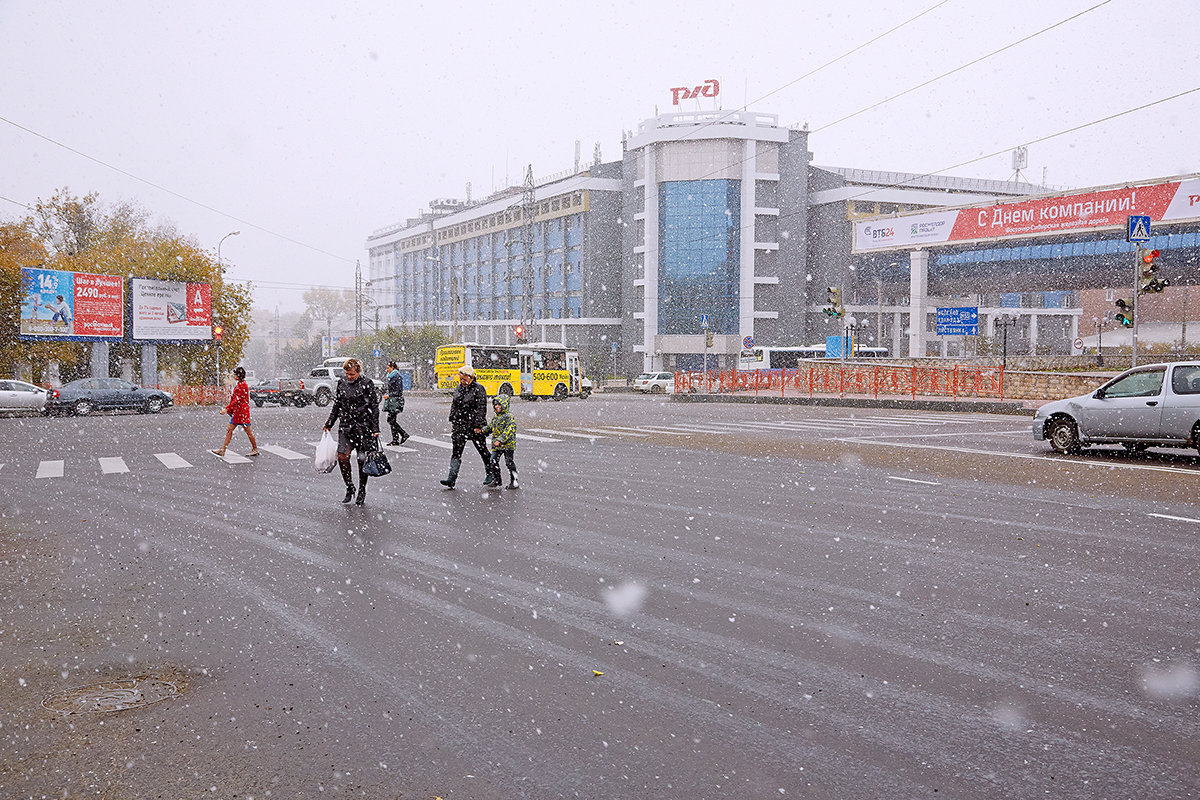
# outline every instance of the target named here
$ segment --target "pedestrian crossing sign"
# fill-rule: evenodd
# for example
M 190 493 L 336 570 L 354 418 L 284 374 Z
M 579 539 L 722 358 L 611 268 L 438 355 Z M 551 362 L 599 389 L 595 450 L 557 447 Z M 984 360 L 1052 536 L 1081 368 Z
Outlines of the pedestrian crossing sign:
M 1127 242 L 1134 242 L 1142 243 L 1150 241 L 1151 236 L 1150 232 L 1151 224 L 1151 219 L 1149 215 L 1130 215 L 1127 219 Z

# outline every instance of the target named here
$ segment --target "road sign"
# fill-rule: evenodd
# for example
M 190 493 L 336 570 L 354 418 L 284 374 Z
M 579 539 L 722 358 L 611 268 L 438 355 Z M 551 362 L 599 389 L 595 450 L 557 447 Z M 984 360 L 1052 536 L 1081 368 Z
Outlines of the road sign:
M 709 314 L 702 314 L 700 317 L 700 325 L 702 329 L 709 329 Z
M 1082 352 L 1084 348 L 1084 342 L 1082 338 L 1076 337 L 1072 343 L 1073 350 L 1077 354 Z
M 1151 217 L 1148 215 L 1131 215 L 1127 217 L 1127 241 L 1143 243 L 1149 241 L 1151 237 Z
M 382 356 L 382 351 L 380 348 L 376 348 L 373 352 L 373 357 L 378 358 Z
M 753 336 L 745 336 L 742 341 L 743 349 L 751 349 L 754 345 L 754 340 Z
M 936 335 L 978 335 L 978 307 L 973 307 L 937 307 L 936 330 Z

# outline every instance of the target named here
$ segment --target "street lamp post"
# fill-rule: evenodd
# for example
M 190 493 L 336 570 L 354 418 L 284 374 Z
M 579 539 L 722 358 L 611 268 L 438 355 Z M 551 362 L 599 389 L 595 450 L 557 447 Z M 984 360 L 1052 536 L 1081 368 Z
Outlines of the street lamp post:
M 219 240 L 217 249 L 218 259 L 218 270 L 220 280 L 223 286 L 223 263 L 221 253 L 221 248 L 224 240 L 232 236 L 240 235 L 240 230 L 236 230 L 228 233 Z M 218 340 L 216 344 L 217 349 L 216 354 L 216 382 L 218 386 L 224 385 L 220 371 L 220 341 Z
M 1096 326 L 1098 336 L 1097 353 L 1097 366 L 1102 368 L 1104 361 L 1103 362 L 1102 342 L 1102 334 L 1104 323 L 1104 321 L 1097 317 L 1093 317 L 1093 321 Z

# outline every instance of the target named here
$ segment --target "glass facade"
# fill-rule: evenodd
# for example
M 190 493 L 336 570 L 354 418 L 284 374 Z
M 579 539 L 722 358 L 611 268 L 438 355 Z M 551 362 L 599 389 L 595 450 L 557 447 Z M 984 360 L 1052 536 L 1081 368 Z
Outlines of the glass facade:
M 707 313 L 713 334 L 737 334 L 739 330 L 740 262 L 740 180 L 718 180 L 670 181 L 659 184 L 658 333 L 665 335 L 696 335 L 701 333 L 700 316 Z

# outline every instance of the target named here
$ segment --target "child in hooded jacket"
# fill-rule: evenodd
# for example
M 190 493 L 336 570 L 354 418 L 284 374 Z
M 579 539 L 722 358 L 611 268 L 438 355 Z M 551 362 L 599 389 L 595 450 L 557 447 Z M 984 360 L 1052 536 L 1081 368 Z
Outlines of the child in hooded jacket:
M 490 466 L 490 479 L 485 485 L 497 489 L 502 485 L 500 459 L 503 454 L 510 476 L 509 489 L 519 489 L 517 471 L 515 463 L 516 429 L 515 420 L 509 409 L 510 401 L 508 396 L 501 394 L 492 399 L 492 405 L 495 413 L 491 422 L 482 429 L 483 435 L 492 435 L 492 452 Z

